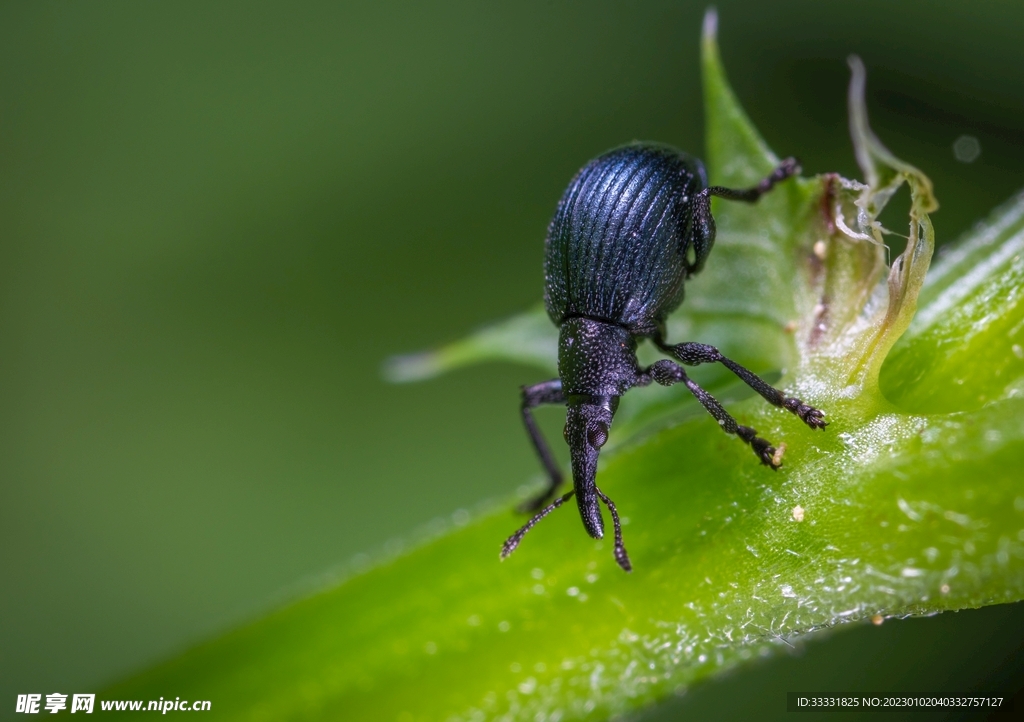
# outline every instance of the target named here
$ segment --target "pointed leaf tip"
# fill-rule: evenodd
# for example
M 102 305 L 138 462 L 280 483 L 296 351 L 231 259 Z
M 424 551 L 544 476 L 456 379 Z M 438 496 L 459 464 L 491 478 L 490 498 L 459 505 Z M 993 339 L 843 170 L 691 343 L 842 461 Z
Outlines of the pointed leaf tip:
M 720 57 L 717 41 L 718 15 L 713 7 L 708 9 L 704 18 L 701 49 L 702 75 L 705 107 L 706 161 L 713 184 L 740 187 L 755 184 L 778 164 L 778 159 L 768 147 L 737 99 L 730 85 Z
M 896 157 L 879 139 L 872 130 L 868 118 L 866 100 L 866 70 L 863 62 L 858 55 L 848 56 L 851 77 L 848 91 L 849 123 L 856 159 L 865 175 L 865 180 L 873 191 L 876 215 L 903 182 L 908 182 L 915 200 L 914 212 L 931 213 L 938 209 L 938 204 L 934 196 L 931 180 L 916 167 Z
M 713 6 L 709 6 L 706 11 L 704 16 L 702 30 L 702 38 L 705 43 L 710 42 L 715 42 L 717 38 L 717 32 L 718 18 L 717 9 Z
M 531 310 L 486 326 L 459 340 L 433 350 L 393 357 L 385 362 L 382 372 L 385 379 L 394 383 L 402 383 L 429 379 L 448 371 L 484 361 L 506 361 L 525 364 L 551 372 L 556 371 L 558 332 L 548 318 L 543 305 L 539 304 Z
M 851 77 L 848 89 L 848 106 L 850 130 L 853 139 L 855 156 L 869 186 L 875 187 L 879 185 L 876 168 L 871 159 L 867 143 L 858 141 L 873 137 L 868 124 L 865 94 L 866 90 L 866 69 L 861 59 L 856 55 L 851 55 L 846 59 L 851 72 Z

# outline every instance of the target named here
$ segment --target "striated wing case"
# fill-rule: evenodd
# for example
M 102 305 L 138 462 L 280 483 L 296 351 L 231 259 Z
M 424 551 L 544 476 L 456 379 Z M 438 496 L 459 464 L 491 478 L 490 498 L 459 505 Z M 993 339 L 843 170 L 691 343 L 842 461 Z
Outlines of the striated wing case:
M 585 316 L 620 324 L 638 335 L 646 335 L 682 301 L 683 283 L 686 278 L 691 198 L 706 186 L 706 174 L 700 161 L 666 145 L 635 144 L 615 149 L 591 161 L 574 178 L 559 203 L 547 235 L 545 263 L 545 302 L 549 316 L 558 326 L 566 317 Z

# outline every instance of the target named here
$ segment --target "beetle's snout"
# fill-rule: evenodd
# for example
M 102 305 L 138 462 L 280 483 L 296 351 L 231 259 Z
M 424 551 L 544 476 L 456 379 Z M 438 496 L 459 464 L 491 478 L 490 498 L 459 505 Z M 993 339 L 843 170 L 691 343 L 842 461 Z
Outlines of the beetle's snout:
M 600 450 L 607 441 L 613 414 L 606 406 L 582 403 L 568 406 L 565 437 L 570 449 L 574 490 L 583 525 L 591 537 L 601 539 L 604 535 L 604 524 L 595 482 Z

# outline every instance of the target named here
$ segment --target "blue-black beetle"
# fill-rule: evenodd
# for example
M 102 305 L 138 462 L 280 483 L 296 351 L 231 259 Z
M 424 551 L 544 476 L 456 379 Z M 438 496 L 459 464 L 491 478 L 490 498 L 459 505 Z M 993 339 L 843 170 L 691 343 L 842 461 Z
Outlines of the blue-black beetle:
M 778 390 L 709 345 L 695 343 L 667 344 L 663 322 L 682 301 L 685 279 L 701 270 L 715 241 L 715 225 L 710 210 L 711 196 L 753 203 L 776 184 L 800 171 L 796 160 L 788 158 L 754 188 L 738 190 L 708 185 L 702 162 L 667 145 L 636 143 L 609 151 L 586 165 L 572 180 L 559 203 L 547 234 L 545 264 L 545 305 L 552 322 L 560 328 L 557 379 L 522 388 L 522 417 L 548 477 L 548 488 L 524 507 L 538 513 L 502 545 L 502 559 L 514 551 L 525 534 L 541 519 L 575 495 L 584 526 L 591 537 L 602 538 L 605 531 L 599 503 L 607 505 L 614 523 L 616 561 L 626 572 L 631 570 L 615 505 L 595 484 L 599 451 L 606 441 L 620 397 L 633 386 L 684 383 L 727 433 L 735 434 L 751 447 L 762 463 L 776 470 L 775 449 L 752 428 L 739 425 L 712 396 L 690 379 L 680 365 L 666 359 L 641 369 L 636 358 L 637 341 L 649 337 L 660 350 L 684 364 L 722 363 L 770 403 L 790 410 L 812 428 L 825 428 L 824 413 Z M 565 439 L 570 449 L 573 489 L 546 506 L 562 483 L 561 473 L 533 418 L 531 409 L 542 404 L 567 404 Z

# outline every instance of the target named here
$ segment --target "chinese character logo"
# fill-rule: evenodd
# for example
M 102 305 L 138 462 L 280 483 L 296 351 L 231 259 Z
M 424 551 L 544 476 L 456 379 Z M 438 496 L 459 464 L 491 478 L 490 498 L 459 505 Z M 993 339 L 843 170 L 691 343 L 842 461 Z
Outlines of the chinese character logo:
M 16 713 L 35 714 L 40 714 L 41 694 L 18 694 L 16 708 Z M 73 694 L 70 713 L 83 712 L 90 715 L 94 710 L 95 694 Z M 58 693 L 46 694 L 44 711 L 54 714 L 67 709 L 68 694 Z
M 71 711 L 73 713 L 81 711 L 89 714 L 93 713 L 95 694 L 74 694 L 73 697 Z
M 20 694 L 17 698 L 16 712 L 20 713 L 39 714 L 39 703 L 41 699 L 41 694 Z
M 46 695 L 46 702 L 45 709 L 52 714 L 56 714 L 58 711 L 66 709 L 67 694 L 54 693 Z

